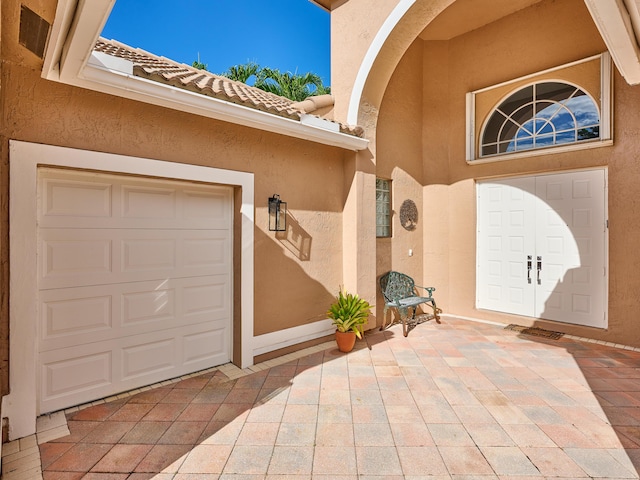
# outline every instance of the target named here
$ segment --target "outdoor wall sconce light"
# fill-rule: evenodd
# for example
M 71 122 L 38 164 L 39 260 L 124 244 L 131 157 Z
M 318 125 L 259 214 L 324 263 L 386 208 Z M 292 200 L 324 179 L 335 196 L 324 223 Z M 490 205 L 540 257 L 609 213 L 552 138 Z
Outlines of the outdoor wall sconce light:
M 286 231 L 286 210 L 287 202 L 281 201 L 279 195 L 275 194 L 268 199 L 269 213 L 269 231 Z

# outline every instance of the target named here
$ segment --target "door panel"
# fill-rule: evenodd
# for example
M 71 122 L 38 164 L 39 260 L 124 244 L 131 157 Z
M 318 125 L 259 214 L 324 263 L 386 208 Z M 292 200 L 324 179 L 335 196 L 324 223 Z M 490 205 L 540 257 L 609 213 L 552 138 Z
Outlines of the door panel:
M 527 280 L 527 257 L 534 249 L 534 225 L 526 220 L 534 204 L 532 192 L 534 184 L 532 177 L 512 180 L 478 184 L 478 216 L 479 220 L 478 243 L 478 305 L 482 308 L 525 315 L 530 315 L 533 307 L 534 299 L 534 288 Z
M 605 327 L 605 297 L 606 287 L 605 264 L 605 181 L 603 170 L 594 170 L 536 177 L 536 195 L 541 201 L 536 203 L 540 212 L 536 212 L 536 241 L 537 255 L 542 257 L 541 286 L 542 292 L 536 295 L 535 317 L 597 327 Z

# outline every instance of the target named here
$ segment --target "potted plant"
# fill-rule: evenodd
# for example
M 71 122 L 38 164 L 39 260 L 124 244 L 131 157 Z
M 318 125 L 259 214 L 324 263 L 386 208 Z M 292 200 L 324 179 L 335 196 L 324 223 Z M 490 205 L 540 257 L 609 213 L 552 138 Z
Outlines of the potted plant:
M 356 338 L 362 338 L 361 328 L 367 321 L 370 311 L 371 306 L 366 300 L 361 298 L 356 294 L 352 294 L 348 293 L 341 288 L 338 295 L 327 313 L 328 317 L 332 319 L 333 323 L 336 327 L 336 340 L 339 350 L 346 353 L 351 351 L 355 344 Z

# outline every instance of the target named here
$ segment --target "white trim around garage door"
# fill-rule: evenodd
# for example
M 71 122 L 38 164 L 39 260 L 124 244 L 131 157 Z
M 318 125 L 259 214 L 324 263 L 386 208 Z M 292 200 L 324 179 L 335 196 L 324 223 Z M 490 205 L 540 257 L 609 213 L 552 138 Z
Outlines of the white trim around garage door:
M 104 153 L 16 141 L 12 140 L 10 144 L 10 267 L 10 394 L 3 398 L 2 412 L 10 421 L 10 440 L 34 434 L 37 411 L 36 367 L 37 363 L 37 263 L 37 166 L 46 166 L 92 170 L 121 174 L 141 175 L 180 180 L 204 182 L 240 187 L 242 196 L 240 209 L 241 221 L 241 367 L 245 368 L 253 364 L 254 346 L 253 326 L 254 282 L 254 175 L 250 173 Z

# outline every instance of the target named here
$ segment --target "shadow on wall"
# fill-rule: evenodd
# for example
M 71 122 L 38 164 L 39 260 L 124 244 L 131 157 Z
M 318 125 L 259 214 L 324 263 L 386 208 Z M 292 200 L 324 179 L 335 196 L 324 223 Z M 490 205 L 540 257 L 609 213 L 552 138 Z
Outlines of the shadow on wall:
M 336 252 L 337 258 L 318 258 L 312 263 L 311 258 L 312 237 L 288 213 L 287 218 L 287 230 L 283 232 L 266 232 L 259 229 L 255 229 L 255 244 L 256 248 L 255 259 L 255 312 L 254 335 L 261 335 L 313 323 L 327 318 L 326 313 L 342 281 L 341 252 Z M 328 265 L 322 269 L 322 277 L 316 278 L 308 269 L 318 272 L 317 262 Z M 333 264 L 341 267 L 333 269 L 329 266 Z
M 376 251 L 376 270 L 377 274 L 376 281 L 376 304 L 374 308 L 377 320 L 376 325 L 377 329 L 382 326 L 384 321 L 384 308 L 385 302 L 380 287 L 380 277 L 384 274 L 392 269 L 391 254 L 392 256 L 392 244 L 390 239 L 378 239 Z
M 312 238 L 309 234 L 300 224 L 294 216 L 287 210 L 286 217 L 286 231 L 282 232 L 276 232 L 276 239 L 280 241 L 284 247 L 288 249 L 292 253 L 301 261 L 309 261 L 311 258 L 311 252 Z
M 422 275 L 423 262 L 418 256 L 408 259 L 406 263 L 402 260 L 394 259 L 393 237 L 379 237 L 376 243 L 376 309 L 377 317 L 380 321 L 378 327 L 388 323 L 386 318 L 393 322 L 401 321 L 394 308 L 387 312 L 388 318 L 384 317 L 384 310 L 385 300 L 382 294 L 380 284 L 381 277 L 391 270 L 395 270 L 410 276 L 420 285 L 424 283 L 420 279 Z M 395 228 L 394 237 L 397 238 L 403 234 L 407 240 L 406 235 L 411 235 L 415 232 L 419 234 L 419 227 L 420 215 L 415 201 L 411 199 L 404 199 L 398 211 L 391 209 L 391 222 Z M 416 315 L 421 316 L 428 312 L 419 305 Z M 416 293 L 421 296 L 426 293 L 419 288 Z M 412 240 L 416 243 L 420 241 L 419 237 Z

